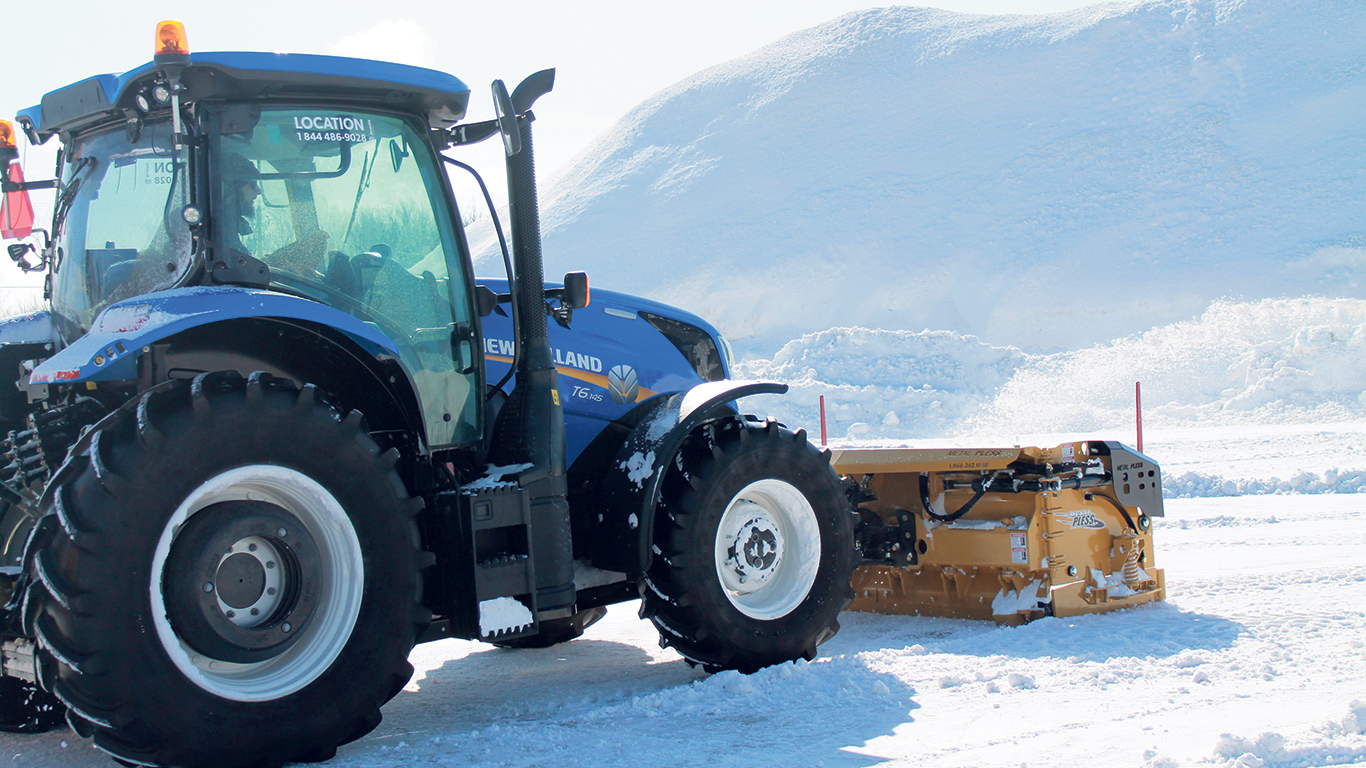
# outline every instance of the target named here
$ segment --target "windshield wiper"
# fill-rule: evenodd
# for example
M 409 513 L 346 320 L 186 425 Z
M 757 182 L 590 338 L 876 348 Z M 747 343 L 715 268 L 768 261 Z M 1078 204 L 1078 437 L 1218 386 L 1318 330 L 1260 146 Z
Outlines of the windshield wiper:
M 93 157 L 85 157 L 76 163 L 76 167 L 72 172 L 70 181 L 61 188 L 61 195 L 57 203 L 53 228 L 54 236 L 62 232 L 64 220 L 81 186 L 98 164 L 98 160 Z
M 341 243 L 347 242 L 356 218 L 361 199 L 370 182 L 370 177 L 379 155 L 378 147 L 374 159 L 370 158 L 368 150 L 363 160 L 361 176 L 351 214 Z

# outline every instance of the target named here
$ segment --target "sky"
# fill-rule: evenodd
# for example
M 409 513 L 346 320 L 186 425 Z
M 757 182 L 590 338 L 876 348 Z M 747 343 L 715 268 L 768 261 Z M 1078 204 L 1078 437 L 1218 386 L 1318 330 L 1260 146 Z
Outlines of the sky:
M 185 22 L 191 50 L 255 50 L 359 56 L 425 66 L 453 73 L 472 87 L 469 120 L 492 117 L 489 82 L 501 77 L 511 89 L 524 77 L 546 67 L 557 67 L 556 90 L 538 103 L 535 148 L 540 178 L 544 181 L 635 105 L 670 85 L 708 67 L 744 55 L 783 36 L 876 4 L 861 0 L 831 0 L 644 2 L 637 0 L 505 0 L 501 2 L 402 0 L 363 4 L 349 0 L 327 4 L 245 1 L 234 3 L 168 3 L 155 0 L 126 0 L 115 15 L 103 1 L 77 0 L 66 5 L 59 26 L 43 3 L 10 3 L 5 13 L 4 75 L 0 77 L 0 115 L 10 119 L 18 110 L 38 103 L 44 93 L 99 73 L 127 71 L 150 59 L 155 23 L 169 17 Z M 1094 4 L 1085 0 L 935 0 L 915 3 L 965 13 L 1048 13 Z M 471 153 L 472 162 L 483 170 L 501 204 L 503 187 L 497 150 L 491 142 Z M 27 178 L 49 176 L 56 140 L 41 148 L 24 150 Z M 34 282 L 7 263 L 0 265 L 0 286 Z M 41 194 L 34 197 L 40 212 L 46 203 Z

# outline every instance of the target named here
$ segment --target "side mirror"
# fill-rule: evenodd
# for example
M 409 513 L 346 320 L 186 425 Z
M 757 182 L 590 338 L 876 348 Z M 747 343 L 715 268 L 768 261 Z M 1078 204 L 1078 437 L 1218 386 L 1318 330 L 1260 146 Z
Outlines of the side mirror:
M 40 253 L 36 264 L 27 260 L 28 253 L 39 253 L 32 243 L 18 243 L 7 246 L 7 251 L 9 256 L 22 271 L 29 273 L 45 270 L 47 266 L 47 258 Z
M 510 97 L 504 84 L 501 80 L 493 80 L 492 87 L 497 125 L 502 136 L 506 155 L 512 157 L 521 151 L 521 144 L 520 129 L 515 111 Z
M 573 310 L 588 306 L 590 299 L 590 290 L 586 272 L 578 271 L 567 273 L 564 277 L 562 288 L 545 289 L 545 298 L 549 301 L 558 301 L 560 306 L 554 307 L 547 302 L 545 310 L 563 327 L 568 329 L 572 320 Z
M 389 144 L 392 166 L 395 173 L 399 172 L 403 164 L 404 159 L 410 155 L 406 145 L 406 139 L 402 146 L 397 139 L 390 139 Z
M 580 309 L 589 305 L 591 297 L 587 273 L 580 271 L 566 273 L 562 282 L 564 286 L 560 297 L 563 306 L 570 309 Z

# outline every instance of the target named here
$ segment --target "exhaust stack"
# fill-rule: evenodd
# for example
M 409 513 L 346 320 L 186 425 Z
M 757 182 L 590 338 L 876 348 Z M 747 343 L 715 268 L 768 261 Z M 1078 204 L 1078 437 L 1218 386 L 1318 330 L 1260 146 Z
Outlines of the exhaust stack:
M 575 598 L 570 514 L 567 499 L 566 454 L 563 412 L 559 396 L 558 377 L 549 345 L 539 215 L 531 131 L 531 104 L 553 88 L 554 69 L 537 72 L 522 82 L 509 97 L 501 81 L 495 81 L 493 88 L 505 145 L 516 291 L 514 299 L 519 306 L 521 351 L 514 388 L 499 416 L 490 460 L 496 464 L 533 464 L 519 477 L 529 496 L 532 522 L 537 612 L 539 620 L 573 615 Z

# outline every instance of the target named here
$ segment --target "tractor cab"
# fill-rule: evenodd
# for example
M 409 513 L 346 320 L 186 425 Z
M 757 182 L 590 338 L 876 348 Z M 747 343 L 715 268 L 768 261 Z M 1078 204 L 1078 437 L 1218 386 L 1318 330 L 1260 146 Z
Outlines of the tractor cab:
M 348 314 L 392 340 L 402 366 L 417 392 L 429 446 L 468 444 L 482 436 L 481 370 L 467 246 L 433 137 L 462 115 L 469 89 L 448 74 L 389 64 L 314 55 L 245 53 L 159 54 L 154 63 L 121 75 L 97 77 L 45 95 L 41 105 L 20 115 L 20 123 L 36 143 L 61 133 L 66 140 L 50 247 L 53 324 L 63 346 L 88 335 L 103 309 L 122 301 L 185 287 L 232 285 L 264 289 L 309 299 Z M 411 90 L 395 91 L 395 78 Z

